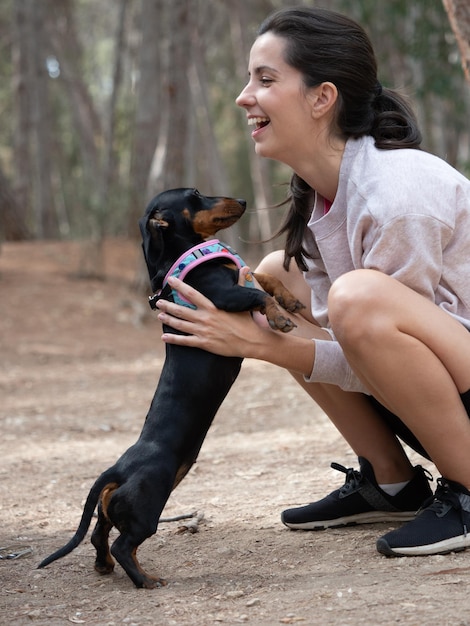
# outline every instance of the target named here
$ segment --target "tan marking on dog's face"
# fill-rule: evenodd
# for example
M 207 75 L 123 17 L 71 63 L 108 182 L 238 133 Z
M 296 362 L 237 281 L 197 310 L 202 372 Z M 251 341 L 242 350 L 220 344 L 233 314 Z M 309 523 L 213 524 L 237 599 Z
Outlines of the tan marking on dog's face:
M 150 228 L 156 229 L 157 228 L 168 228 L 169 224 L 167 221 L 157 217 L 156 217 L 149 219 L 149 224 Z
M 209 210 L 200 211 L 193 216 L 193 227 L 194 231 L 206 239 L 214 236 L 218 231 L 229 227 L 236 223 L 244 212 L 244 207 L 234 200 L 224 198 L 220 200 Z

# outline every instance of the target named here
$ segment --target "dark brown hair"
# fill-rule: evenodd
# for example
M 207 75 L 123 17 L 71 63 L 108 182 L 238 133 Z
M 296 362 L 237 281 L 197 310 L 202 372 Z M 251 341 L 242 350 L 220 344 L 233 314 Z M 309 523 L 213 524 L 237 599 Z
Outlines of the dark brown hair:
M 377 78 L 377 63 L 370 39 L 360 25 L 346 16 L 327 10 L 314 7 L 299 7 L 279 10 L 268 17 L 259 28 L 258 35 L 270 32 L 286 40 L 284 58 L 289 65 L 301 72 L 305 85 L 310 88 L 325 82 L 333 82 L 338 90 L 335 121 L 338 132 L 346 139 L 371 135 L 375 140 L 375 144 L 379 149 L 420 148 L 421 136 L 414 113 L 404 97 L 394 90 L 383 88 Z M 286 241 L 284 267 L 288 268 L 291 258 L 295 259 L 300 269 L 307 270 L 304 259 L 308 254 L 302 245 L 306 222 L 311 212 L 310 202 L 312 190 L 309 185 L 294 173 L 291 181 L 289 195 L 285 203 L 290 203 L 289 212 L 277 235 L 286 233 Z

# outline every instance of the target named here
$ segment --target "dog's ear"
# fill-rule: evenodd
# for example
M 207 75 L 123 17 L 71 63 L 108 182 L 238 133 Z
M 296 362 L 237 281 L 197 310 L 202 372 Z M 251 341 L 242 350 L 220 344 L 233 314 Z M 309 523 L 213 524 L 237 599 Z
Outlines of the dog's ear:
M 164 250 L 164 246 L 163 233 L 169 226 L 168 222 L 160 217 L 158 214 L 147 213 L 144 217 L 139 220 L 139 225 L 142 237 L 142 248 L 149 275 L 151 286 L 154 292 L 161 288 L 165 272 L 161 266 L 161 262 Z

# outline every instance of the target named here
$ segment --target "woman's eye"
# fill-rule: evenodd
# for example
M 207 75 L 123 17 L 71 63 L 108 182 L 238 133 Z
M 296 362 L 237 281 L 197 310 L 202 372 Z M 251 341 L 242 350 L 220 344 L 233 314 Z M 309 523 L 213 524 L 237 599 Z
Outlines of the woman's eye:
M 266 86 L 270 85 L 273 81 L 272 79 L 265 77 L 261 77 L 260 79 L 260 83 L 264 86 Z

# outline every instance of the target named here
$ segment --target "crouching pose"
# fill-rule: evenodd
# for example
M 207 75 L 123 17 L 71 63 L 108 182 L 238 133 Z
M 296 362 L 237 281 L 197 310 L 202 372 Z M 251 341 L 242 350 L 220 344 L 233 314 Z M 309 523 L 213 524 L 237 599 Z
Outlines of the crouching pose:
M 221 312 L 199 293 L 176 280 L 176 287 L 197 306 L 196 310 L 161 301 L 159 316 L 165 323 L 189 335 L 163 334 L 164 341 L 202 348 L 219 354 L 261 359 L 288 369 L 329 417 L 359 458 L 359 469 L 332 465 L 346 475 L 344 485 L 318 501 L 282 512 L 282 520 L 289 528 L 310 530 L 378 521 L 406 521 L 377 541 L 377 550 L 386 555 L 429 555 L 470 547 L 470 363 L 470 182 L 442 160 L 420 149 L 421 136 L 411 109 L 401 95 L 380 85 L 373 48 L 362 28 L 348 18 L 326 10 L 304 7 L 279 11 L 263 21 L 249 57 L 249 80 L 236 102 L 245 110 L 257 154 L 287 164 L 293 171 L 289 196 L 289 211 L 280 230 L 287 235 L 285 250 L 269 254 L 256 270 L 276 275 L 302 301 L 312 305 L 296 317 L 297 328 L 287 336 L 270 330 L 255 316 Z M 441 475 L 433 494 L 427 474 L 421 466 L 412 467 L 401 441 L 432 461 Z

